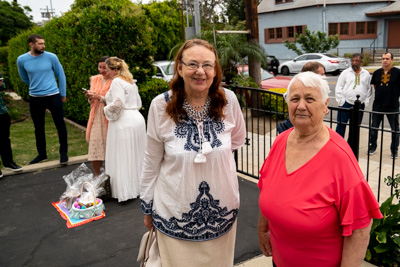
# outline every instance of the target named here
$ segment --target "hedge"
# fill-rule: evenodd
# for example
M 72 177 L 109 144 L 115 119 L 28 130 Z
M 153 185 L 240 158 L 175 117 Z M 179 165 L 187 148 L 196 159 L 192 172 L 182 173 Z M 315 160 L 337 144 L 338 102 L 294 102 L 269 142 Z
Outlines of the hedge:
M 10 88 L 11 86 L 8 70 L 8 48 L 7 46 L 5 47 L 0 47 L 0 73 L 4 79 L 5 84 L 6 82 L 7 88 Z
M 155 49 L 152 43 L 152 30 L 142 9 L 128 0 L 76 0 L 71 7 L 71 11 L 65 13 L 62 17 L 53 19 L 41 28 L 34 28 L 23 33 L 10 40 L 9 45 L 9 58 L 10 77 L 15 90 L 26 100 L 28 97 L 28 87 L 20 80 L 16 64 L 17 57 L 30 50 L 27 40 L 30 34 L 39 34 L 45 38 L 46 50 L 55 53 L 63 66 L 67 80 L 67 101 L 64 106 L 65 116 L 83 125 L 87 119 L 89 108 L 86 98 L 81 91 L 81 87 L 89 88 L 89 79 L 92 75 L 97 74 L 97 59 L 103 55 L 116 56 L 125 60 L 138 83 L 143 83 L 155 72 L 151 64 Z

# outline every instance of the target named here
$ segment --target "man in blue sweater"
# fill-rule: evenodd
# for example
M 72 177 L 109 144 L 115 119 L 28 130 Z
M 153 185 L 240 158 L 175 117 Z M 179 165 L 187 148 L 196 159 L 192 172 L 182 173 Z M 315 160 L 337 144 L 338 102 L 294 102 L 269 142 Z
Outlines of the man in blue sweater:
M 58 132 L 60 147 L 60 163 L 64 165 L 68 162 L 68 155 L 67 132 L 64 120 L 63 108 L 63 104 L 66 100 L 66 80 L 62 65 L 60 63 L 58 57 L 54 54 L 49 52 L 45 52 L 45 41 L 42 36 L 35 34 L 29 37 L 28 41 L 31 48 L 31 51 L 19 56 L 17 62 L 19 74 L 23 82 L 29 85 L 30 105 L 30 111 L 35 129 L 36 144 L 38 155 L 29 164 L 34 164 L 47 159 L 45 131 L 45 112 L 47 108 L 51 113 Z M 58 88 L 55 76 L 57 76 L 59 84 Z

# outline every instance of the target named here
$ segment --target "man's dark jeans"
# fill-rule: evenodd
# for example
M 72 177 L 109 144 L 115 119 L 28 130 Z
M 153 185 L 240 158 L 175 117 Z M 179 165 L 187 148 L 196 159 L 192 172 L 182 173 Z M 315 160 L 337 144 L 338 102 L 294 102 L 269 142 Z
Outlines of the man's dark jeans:
M 10 127 L 11 123 L 9 114 L 7 112 L 3 114 L 0 114 L 0 152 L 1 158 L 3 162 L 3 165 L 8 165 L 13 162 L 13 158 L 11 146 L 11 142 L 9 137 L 10 135 Z
M 337 117 L 337 121 L 338 123 L 336 128 L 336 132 L 339 133 L 344 139 L 346 128 L 347 125 L 346 125 L 349 120 L 350 116 L 350 112 L 346 111 L 338 111 Z M 354 105 L 351 104 L 347 102 L 346 102 L 340 107 L 346 108 L 350 108 L 354 106 Z M 360 119 L 359 123 L 361 124 L 363 116 L 363 112 L 361 112 Z M 365 106 L 364 102 L 359 109 L 364 110 Z
M 392 131 L 391 145 L 390 147 L 392 154 L 398 153 L 399 141 L 400 137 L 399 130 L 399 114 L 386 114 L 388 120 Z M 384 114 L 380 114 L 372 113 L 372 127 L 376 129 L 370 129 L 370 143 L 369 150 L 376 150 L 377 146 L 377 142 L 378 130 L 376 130 L 380 125 L 384 117 Z M 373 107 L 373 111 L 382 112 L 399 112 L 399 108 L 395 109 L 389 109 L 386 107 L 374 105 Z
M 55 95 L 39 97 L 30 96 L 30 110 L 35 129 L 36 145 L 39 156 L 47 156 L 46 149 L 45 126 L 45 112 L 47 108 L 51 112 L 54 123 L 57 129 L 59 140 L 60 146 L 59 150 L 60 154 L 67 154 L 68 150 L 67 137 L 67 131 L 64 120 L 63 105 L 60 94 Z

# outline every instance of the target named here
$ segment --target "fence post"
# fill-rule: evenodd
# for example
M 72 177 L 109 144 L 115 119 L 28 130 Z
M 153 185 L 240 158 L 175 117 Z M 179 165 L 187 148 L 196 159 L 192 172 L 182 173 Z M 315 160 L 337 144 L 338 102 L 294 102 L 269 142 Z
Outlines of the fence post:
M 356 95 L 357 99 L 354 103 L 354 107 L 350 110 L 349 135 L 349 144 L 352 149 L 354 154 L 358 161 L 359 151 L 360 127 L 360 113 L 361 101 L 359 100 L 360 96 L 361 95 Z

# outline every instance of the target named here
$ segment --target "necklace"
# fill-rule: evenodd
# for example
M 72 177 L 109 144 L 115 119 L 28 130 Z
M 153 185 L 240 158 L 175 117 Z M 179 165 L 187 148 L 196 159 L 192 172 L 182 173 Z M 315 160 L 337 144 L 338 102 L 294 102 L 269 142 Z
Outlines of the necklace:
M 186 98 L 184 100 L 183 107 L 189 117 L 193 117 L 194 118 L 200 122 L 204 120 L 208 115 L 210 105 L 211 101 L 210 97 L 208 97 L 205 104 L 203 106 L 199 106 L 193 107 L 189 104 Z M 195 108 L 204 108 L 200 111 L 196 110 Z

